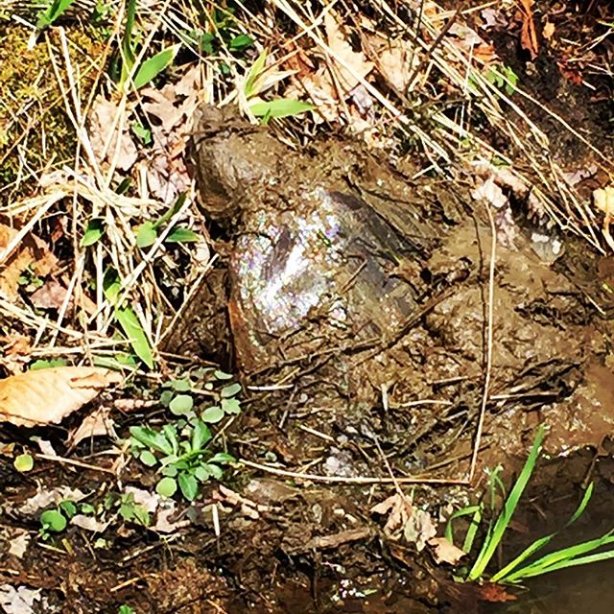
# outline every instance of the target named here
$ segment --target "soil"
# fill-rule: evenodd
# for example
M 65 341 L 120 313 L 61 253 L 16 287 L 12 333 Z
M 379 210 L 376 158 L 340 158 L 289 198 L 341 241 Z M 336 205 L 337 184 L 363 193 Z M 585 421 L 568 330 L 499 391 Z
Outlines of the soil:
M 473 202 L 468 185 L 424 176 L 416 180 L 411 159 L 393 168 L 355 141 L 333 137 L 293 150 L 266 131 L 206 108 L 195 132 L 193 159 L 202 205 L 211 221 L 220 262 L 190 301 L 168 342 L 167 351 L 238 366 L 250 395 L 232 429 L 233 453 L 255 464 L 229 476 L 224 485 L 239 498 L 211 484 L 203 498 L 172 518 L 191 522 L 170 536 L 128 524 L 101 532 L 108 548 L 96 549 L 91 534 L 72 525 L 63 537 L 45 542 L 37 538 L 38 514 L 21 512 L 19 506 L 37 492 L 68 484 L 95 498 L 104 496 L 113 481 L 107 474 L 62 463 L 49 463 L 27 475 L 14 472 L 7 456 L 0 455 L 2 506 L 0 584 L 40 588 L 45 600 L 39 612 L 114 613 L 125 603 L 139 612 L 368 612 L 470 612 L 479 610 L 480 591 L 452 583 L 447 566 L 435 565 L 429 548 L 420 550 L 381 528 L 387 520 L 371 508 L 395 491 L 388 474 L 415 479 L 412 507 L 444 517 L 484 488 L 484 469 L 503 464 L 510 482 L 531 443 L 537 424 L 547 425 L 546 451 L 553 460 L 540 464 L 527 504 L 516 523 L 521 535 L 506 554 L 564 520 L 575 507 L 580 486 L 592 477 L 598 484 L 594 508 L 582 523 L 597 534 L 611 514 L 612 446 L 609 440 L 614 425 L 614 256 L 594 253 L 577 237 L 561 235 L 565 251 L 553 261 L 541 258 L 531 237 L 536 224 L 520 210 L 493 221 L 508 239 L 496 245 L 495 262 L 490 261 L 492 234 L 487 210 Z M 554 156 L 573 170 L 590 166 L 596 152 L 580 144 L 557 139 L 558 125 L 539 106 L 545 100 L 567 123 L 578 127 L 604 155 L 611 155 L 611 82 L 599 76 L 591 94 L 562 71 L 562 51 L 545 45 L 537 58 L 529 61 L 518 45 L 517 31 L 493 32 L 493 43 L 537 102 L 523 103 L 530 116 L 552 139 Z M 313 277 L 330 281 L 305 314 L 295 310 L 278 325 L 271 305 L 254 302 L 259 288 L 244 265 L 248 256 L 274 279 L 274 263 L 287 262 L 303 220 L 322 213 L 323 194 L 329 195 L 327 214 L 349 218 L 350 245 L 360 256 L 332 262 L 313 253 L 305 257 Z M 558 11 L 552 2 L 536 2 L 538 16 L 551 16 L 563 36 L 597 36 L 596 23 L 607 16 L 609 3 L 593 2 Z M 461 484 L 468 477 L 487 371 L 491 380 L 474 489 Z M 129 486 L 151 486 L 153 477 L 132 464 L 121 479 Z M 76 458 L 107 468 L 112 464 L 84 442 L 76 449 Z M 35 537 L 23 558 L 11 551 L 11 544 L 24 531 Z M 137 409 L 116 419 L 125 429 L 152 414 Z M 343 289 L 344 326 L 332 320 L 330 307 Z M 290 229 L 284 247 L 265 260 L 280 227 Z M 487 360 L 491 264 L 493 279 L 491 363 Z M 609 52 L 606 40 L 593 50 L 599 59 Z M 3 428 L 2 440 L 9 442 L 23 436 Z M 366 256 L 375 256 L 374 269 L 360 268 Z M 384 274 L 394 282 L 377 286 Z M 299 296 L 306 288 L 290 287 Z

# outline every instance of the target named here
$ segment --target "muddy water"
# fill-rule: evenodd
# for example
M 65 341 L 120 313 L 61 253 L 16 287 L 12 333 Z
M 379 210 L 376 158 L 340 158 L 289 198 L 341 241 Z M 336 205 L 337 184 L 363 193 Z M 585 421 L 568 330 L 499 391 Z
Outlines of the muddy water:
M 611 614 L 614 610 L 614 584 L 612 580 L 614 572 L 614 562 L 606 562 L 558 572 L 549 577 L 527 583 L 527 592 L 519 596 L 518 601 L 505 604 L 492 604 L 483 609 L 483 614 L 577 614 L 583 612 L 594 614 Z

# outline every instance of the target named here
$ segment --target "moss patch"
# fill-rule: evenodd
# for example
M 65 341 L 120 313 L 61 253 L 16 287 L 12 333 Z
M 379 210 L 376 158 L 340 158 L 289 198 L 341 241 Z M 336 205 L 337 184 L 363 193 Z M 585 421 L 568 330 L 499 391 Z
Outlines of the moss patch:
M 31 31 L 23 26 L 12 24 L 0 24 L 0 78 L 5 94 L 0 102 L 0 183 L 10 188 L 0 194 L 0 202 L 5 201 L 10 192 L 11 198 L 28 192 L 33 180 L 31 171 L 36 172 L 50 164 L 70 164 L 74 157 L 76 141 L 74 129 L 67 114 L 50 55 L 50 47 L 62 78 L 66 81 L 67 77 L 58 34 L 52 31 L 42 36 L 32 49 L 27 49 Z M 103 57 L 105 45 L 96 29 L 85 25 L 76 25 L 66 28 L 74 80 L 77 85 L 84 105 L 94 84 L 99 68 L 99 58 Z

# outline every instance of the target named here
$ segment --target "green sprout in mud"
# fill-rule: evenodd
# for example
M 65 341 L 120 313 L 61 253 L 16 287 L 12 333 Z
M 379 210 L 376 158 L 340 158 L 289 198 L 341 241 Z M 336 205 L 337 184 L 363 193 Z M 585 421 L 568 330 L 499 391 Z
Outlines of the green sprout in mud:
M 564 548 L 536 558 L 537 553 L 550 543 L 559 532 L 553 532 L 533 542 L 515 558 L 489 578 L 490 583 L 509 584 L 516 584 L 530 578 L 566 568 L 610 559 L 614 558 L 614 549 L 602 549 L 614 543 L 614 528 L 600 537 Z M 469 569 L 459 570 L 458 579 L 465 581 L 478 581 L 484 579 L 488 567 L 504 536 L 526 486 L 532 474 L 540 454 L 544 433 L 540 427 L 528 457 L 519 476 L 506 499 L 503 508 L 499 514 L 494 514 L 494 501 L 497 490 L 505 491 L 500 475 L 500 467 L 492 472 L 489 481 L 490 505 L 493 518 L 488 525 L 486 535 L 473 564 Z M 462 517 L 469 517 L 471 521 L 462 548 L 467 554 L 471 551 L 485 514 L 484 503 L 464 508 L 452 515 L 446 529 L 446 537 L 453 544 L 453 522 Z M 582 516 L 592 496 L 593 488 L 592 483 L 586 490 L 577 508 L 562 529 L 568 528 Z
M 132 452 L 146 467 L 155 467 L 162 476 L 156 487 L 158 494 L 171 498 L 179 490 L 186 500 L 194 501 L 200 493 L 200 485 L 211 479 L 222 479 L 224 466 L 235 461 L 233 456 L 225 452 L 213 453 L 210 448 L 213 438 L 210 426 L 230 415 L 237 415 L 241 409 L 240 402 L 236 397 L 242 387 L 236 383 L 224 383 L 233 376 L 220 371 L 213 371 L 212 378 L 205 386 L 205 391 L 216 396 L 217 404 L 196 410 L 189 380 L 177 380 L 169 383 L 161 396 L 161 403 L 169 408 L 170 412 L 176 416 L 175 420 L 164 425 L 159 429 L 136 425 L 130 429 Z M 217 390 L 214 382 L 218 383 Z
M 55 508 L 46 510 L 41 513 L 40 518 L 41 528 L 39 532 L 41 539 L 48 540 L 52 534 L 62 533 L 66 529 L 70 519 L 76 515 L 78 511 L 77 504 L 69 500 L 64 500 Z

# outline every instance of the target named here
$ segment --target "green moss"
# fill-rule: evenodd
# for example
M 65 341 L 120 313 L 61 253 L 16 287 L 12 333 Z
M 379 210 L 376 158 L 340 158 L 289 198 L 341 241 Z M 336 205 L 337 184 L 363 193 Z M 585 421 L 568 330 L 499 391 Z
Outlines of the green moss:
M 0 25 L 0 80 L 4 94 L 0 103 L 0 180 L 4 186 L 15 181 L 22 166 L 37 171 L 46 167 L 51 159 L 55 163 L 72 163 L 76 144 L 75 132 L 66 111 L 49 52 L 49 46 L 43 36 L 32 49 L 27 49 L 31 30 L 14 23 Z M 103 57 L 104 44 L 98 31 L 87 25 L 76 25 L 67 28 L 66 33 L 69 42 L 69 52 L 73 69 L 73 74 L 85 103 L 93 86 L 98 67 L 90 59 Z M 65 82 L 65 67 L 57 33 L 52 30 L 48 33 L 55 61 Z M 34 180 L 26 178 L 17 193 L 11 191 L 11 198 L 28 193 Z M 8 191 L 3 191 L 0 200 L 6 197 Z M 26 160 L 19 159 L 22 154 Z

